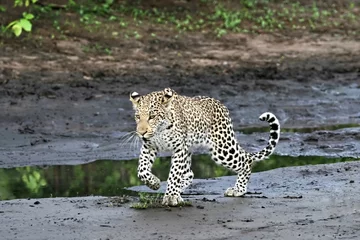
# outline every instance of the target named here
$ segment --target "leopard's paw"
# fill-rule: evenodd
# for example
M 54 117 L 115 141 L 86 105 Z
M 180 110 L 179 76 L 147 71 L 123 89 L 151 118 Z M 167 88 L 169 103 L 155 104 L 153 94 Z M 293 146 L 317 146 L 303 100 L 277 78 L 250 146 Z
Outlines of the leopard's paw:
M 162 204 L 166 206 L 176 206 L 184 202 L 184 201 L 180 195 L 171 196 L 169 195 L 165 195 L 163 199 Z
M 146 184 L 150 189 L 154 190 L 158 190 L 160 187 L 160 179 L 155 176 L 153 176 L 151 180 L 146 182 Z
M 239 197 L 243 196 L 246 192 L 246 189 L 237 189 L 233 187 L 230 187 L 232 188 L 228 188 L 225 192 L 224 195 L 228 197 Z

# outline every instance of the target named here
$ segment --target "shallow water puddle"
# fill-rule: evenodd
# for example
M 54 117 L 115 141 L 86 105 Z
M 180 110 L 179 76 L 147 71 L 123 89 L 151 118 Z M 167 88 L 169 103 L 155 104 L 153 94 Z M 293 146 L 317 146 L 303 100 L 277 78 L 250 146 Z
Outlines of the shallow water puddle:
M 142 184 L 137 177 L 137 159 L 125 161 L 99 160 L 91 163 L 80 165 L 67 165 L 43 167 L 36 166 L 30 167 L 21 167 L 6 169 L 0 169 L 0 200 L 23 198 L 64 197 L 96 195 L 109 196 L 117 196 L 125 194 L 132 194 L 123 188 Z M 353 158 L 336 158 L 314 157 L 309 156 L 303 157 L 293 157 L 272 155 L 269 159 L 255 164 L 253 168 L 253 172 L 263 171 L 281 167 L 340 162 L 358 160 Z M 217 165 L 212 161 L 208 155 L 193 156 L 193 161 L 192 168 L 196 178 L 210 178 L 235 174 L 223 167 Z M 170 166 L 170 162 L 169 158 L 160 158 L 155 161 L 152 172 L 164 182 L 167 178 Z

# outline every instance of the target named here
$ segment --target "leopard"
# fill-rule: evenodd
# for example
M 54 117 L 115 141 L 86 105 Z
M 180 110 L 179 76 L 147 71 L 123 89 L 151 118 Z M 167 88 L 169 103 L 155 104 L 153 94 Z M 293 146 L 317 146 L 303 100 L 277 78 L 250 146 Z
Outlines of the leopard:
M 249 152 L 243 149 L 237 141 L 231 117 L 228 108 L 218 100 L 205 96 L 196 96 L 192 97 L 181 95 L 171 88 L 160 90 L 141 95 L 137 92 L 130 93 L 130 100 L 133 106 L 137 135 L 142 141 L 138 163 L 137 174 L 139 179 L 151 189 L 156 190 L 160 189 L 160 179 L 151 172 L 153 164 L 159 153 L 171 152 L 171 163 L 166 190 L 162 199 L 162 204 L 166 206 L 177 206 L 185 202 L 180 194 L 193 182 L 194 174 L 191 169 L 193 150 L 200 147 L 210 153 L 212 161 L 231 170 L 238 175 L 234 186 L 227 189 L 224 194 L 225 197 L 241 197 L 246 193 L 253 163 L 268 158 L 274 151 L 280 137 L 280 124 L 278 119 L 272 112 L 265 112 L 259 117 L 261 121 L 266 121 L 270 127 L 270 132 L 267 144 L 263 149 L 257 152 Z

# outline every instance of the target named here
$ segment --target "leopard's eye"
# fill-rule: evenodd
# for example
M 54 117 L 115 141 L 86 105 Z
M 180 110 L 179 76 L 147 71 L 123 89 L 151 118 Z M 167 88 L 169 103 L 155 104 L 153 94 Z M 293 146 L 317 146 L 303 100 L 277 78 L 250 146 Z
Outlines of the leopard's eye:
M 153 119 L 157 116 L 153 114 L 151 115 L 149 115 L 149 120 Z

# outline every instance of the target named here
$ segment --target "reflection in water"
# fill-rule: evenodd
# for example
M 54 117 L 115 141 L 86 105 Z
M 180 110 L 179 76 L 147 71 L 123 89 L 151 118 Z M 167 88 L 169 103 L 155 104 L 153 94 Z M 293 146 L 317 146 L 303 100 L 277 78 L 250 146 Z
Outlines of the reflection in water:
M 21 167 L 9 169 L 0 169 L 0 200 L 20 198 L 64 197 L 96 195 L 109 196 L 114 196 L 130 193 L 122 188 L 142 184 L 137 177 L 137 160 L 122 161 L 104 160 L 100 160 L 88 164 L 78 165 L 51 166 L 46 168 L 40 167 Z M 263 171 L 281 167 L 340 162 L 358 160 L 351 158 L 299 157 L 278 156 L 273 155 L 267 160 L 255 164 L 253 168 L 253 172 Z M 210 159 L 208 155 L 193 156 L 193 161 L 192 168 L 196 178 L 208 178 L 235 174 L 223 167 L 217 165 Z M 170 162 L 169 158 L 160 158 L 155 161 L 152 172 L 164 182 L 167 178 L 170 166 Z
M 305 128 L 281 128 L 281 132 L 288 132 L 307 133 L 311 133 L 317 131 L 332 131 L 347 128 L 351 128 L 360 127 L 360 124 L 356 123 L 350 123 L 348 124 L 342 124 L 326 126 L 309 127 Z M 270 128 L 266 127 L 251 127 L 241 128 L 241 127 L 236 129 L 236 131 L 238 131 L 244 134 L 251 134 L 257 132 L 268 132 Z

